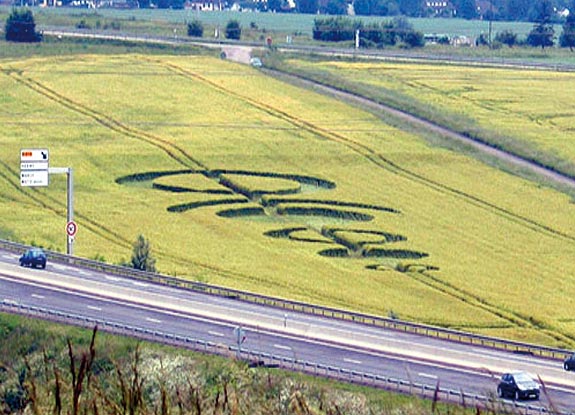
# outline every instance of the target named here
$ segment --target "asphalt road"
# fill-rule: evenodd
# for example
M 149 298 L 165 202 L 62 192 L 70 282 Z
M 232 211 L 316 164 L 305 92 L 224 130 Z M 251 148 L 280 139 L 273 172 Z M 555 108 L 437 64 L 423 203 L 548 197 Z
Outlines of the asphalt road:
M 264 353 L 317 365 L 331 366 L 358 372 L 374 374 L 433 386 L 439 383 L 443 388 L 486 396 L 494 396 L 499 376 L 505 371 L 520 369 L 540 377 L 546 386 L 547 393 L 535 405 L 547 406 L 551 400 L 557 409 L 564 411 L 575 411 L 575 373 L 563 371 L 561 362 L 499 351 L 353 323 L 290 312 L 219 297 L 104 274 L 67 265 L 49 262 L 46 271 L 19 267 L 16 254 L 0 251 L 0 300 L 51 309 L 73 314 L 214 342 L 226 347 L 237 346 L 236 328 L 242 326 L 246 340 L 240 345 L 243 350 Z

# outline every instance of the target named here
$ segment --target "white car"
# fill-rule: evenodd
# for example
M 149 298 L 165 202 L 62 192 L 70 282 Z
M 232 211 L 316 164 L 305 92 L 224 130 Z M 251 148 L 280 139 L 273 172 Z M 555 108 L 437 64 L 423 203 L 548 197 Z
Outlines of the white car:
M 263 65 L 263 64 L 260 58 L 255 57 L 250 59 L 250 65 L 256 67 L 262 67 Z

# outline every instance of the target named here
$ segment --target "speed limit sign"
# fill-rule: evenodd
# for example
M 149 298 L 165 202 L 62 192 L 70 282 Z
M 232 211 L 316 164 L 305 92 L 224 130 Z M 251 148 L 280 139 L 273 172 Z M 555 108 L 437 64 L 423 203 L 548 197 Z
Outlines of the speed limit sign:
M 67 224 L 66 229 L 68 236 L 73 237 L 76 235 L 78 228 L 77 224 L 73 221 L 69 221 Z

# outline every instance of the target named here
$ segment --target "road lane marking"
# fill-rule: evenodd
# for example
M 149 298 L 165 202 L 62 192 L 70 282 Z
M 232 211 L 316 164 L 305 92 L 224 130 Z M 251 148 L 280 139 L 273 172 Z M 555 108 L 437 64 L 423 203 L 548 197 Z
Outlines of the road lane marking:
M 418 373 L 418 376 L 425 378 L 433 379 L 437 380 L 439 378 L 435 375 L 426 373 Z
M 344 358 L 343 361 L 349 363 L 358 364 L 362 364 L 362 361 L 357 360 L 348 358 Z
M 44 299 L 47 298 L 43 295 L 33 293 L 32 295 L 31 293 L 31 297 L 40 299 Z
M 121 280 L 119 277 L 115 277 L 106 275 L 105 278 L 108 280 L 116 282 Z
M 222 337 L 226 336 L 224 334 L 220 332 L 213 331 L 209 330 L 211 331 L 208 331 L 208 334 L 215 336 Z
M 150 284 L 136 281 L 132 281 L 133 285 L 141 287 L 148 287 L 149 285 Z
M 52 264 L 52 267 L 59 270 L 69 270 L 70 268 L 70 267 L 58 264 Z
M 291 352 L 292 348 L 291 347 L 279 344 L 274 344 L 273 347 L 284 350 L 290 350 Z
M 158 319 L 152 318 L 147 317 L 146 320 L 150 322 L 157 323 L 162 323 L 162 321 Z
M 102 311 L 102 308 L 96 306 L 88 305 L 87 308 L 93 310 L 98 311 Z

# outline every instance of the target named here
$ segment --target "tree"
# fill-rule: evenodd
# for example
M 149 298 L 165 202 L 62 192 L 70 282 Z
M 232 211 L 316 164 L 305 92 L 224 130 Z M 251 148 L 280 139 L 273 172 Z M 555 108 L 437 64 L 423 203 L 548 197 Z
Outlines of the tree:
M 189 23 L 188 22 L 187 31 L 188 36 L 199 37 L 203 37 L 203 30 L 204 30 L 202 22 L 196 19 Z
M 152 256 L 150 242 L 146 240 L 144 236 L 140 234 L 137 239 L 133 246 L 133 251 L 131 261 L 131 266 L 135 269 L 151 272 L 156 272 L 155 264 L 155 260 Z
M 27 9 L 14 9 L 11 13 L 6 21 L 5 28 L 5 38 L 7 41 L 24 42 L 37 42 L 41 41 L 41 35 L 35 31 L 35 22 L 31 10 Z
M 506 18 L 510 20 L 514 20 L 518 21 L 527 19 L 532 0 L 509 0 L 507 3 L 506 14 Z
M 297 2 L 297 6 L 299 13 L 308 14 L 317 14 L 319 6 L 319 4 L 318 0 L 298 0 Z
M 347 15 L 348 13 L 348 5 L 347 0 L 328 0 L 327 4 L 324 11 L 326 14 L 333 15 Z
M 477 15 L 477 10 L 475 0 L 456 0 L 455 5 L 457 12 L 457 16 L 461 18 L 469 20 L 475 18 Z
M 267 3 L 267 8 L 270 12 L 271 11 L 277 12 L 282 10 L 282 1 L 280 0 L 268 0 Z
M 367 15 L 381 16 L 396 15 L 400 13 L 399 6 L 394 0 L 355 0 L 353 3 L 354 11 L 356 15 L 362 15 L 369 16 Z
M 424 2 L 421 0 L 400 0 L 399 5 L 400 13 L 407 16 L 412 17 L 418 17 L 422 16 L 423 12 L 423 6 Z
M 570 12 L 565 21 L 562 28 L 562 33 L 559 41 L 561 47 L 569 47 L 572 52 L 575 46 L 575 0 L 574 0 L 570 8 Z
M 227 39 L 231 39 L 238 40 L 241 38 L 241 26 L 238 20 L 230 20 L 227 24 L 225 30 L 225 36 Z
M 367 16 L 372 14 L 372 6 L 371 8 L 372 1 L 370 0 L 356 0 L 353 2 L 354 12 L 356 15 L 360 15 Z
M 534 26 L 527 38 L 527 43 L 534 47 L 542 46 L 540 47 L 543 49 L 548 46 L 553 46 L 554 32 L 553 25 L 551 24 L 551 20 L 553 12 L 553 5 L 551 0 L 541 0 L 536 6 L 536 18 Z
M 517 34 L 509 30 L 505 30 L 501 32 L 496 33 L 495 40 L 496 41 L 506 45 L 510 47 L 513 47 L 516 43 L 517 45 Z

